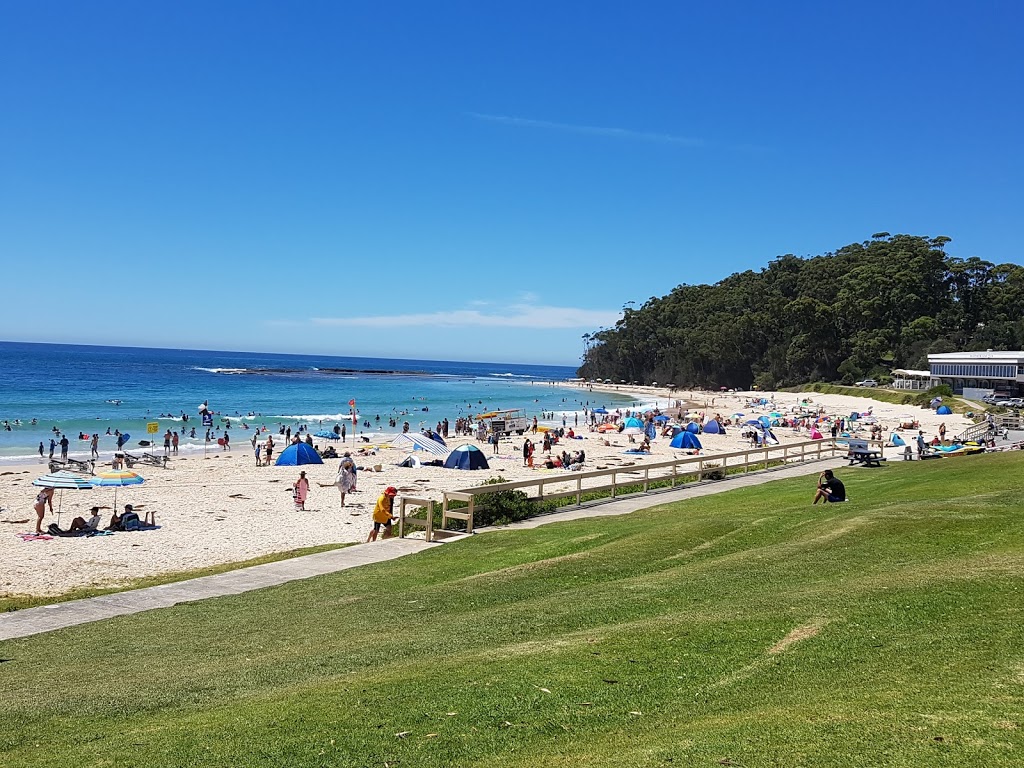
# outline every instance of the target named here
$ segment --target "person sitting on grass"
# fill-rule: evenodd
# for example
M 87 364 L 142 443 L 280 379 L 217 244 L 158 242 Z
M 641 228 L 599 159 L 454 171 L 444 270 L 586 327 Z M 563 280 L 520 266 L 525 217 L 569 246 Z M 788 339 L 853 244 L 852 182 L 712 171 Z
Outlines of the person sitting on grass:
M 814 499 L 813 504 L 817 504 L 820 499 L 827 503 L 834 503 L 846 501 L 846 494 L 844 484 L 836 478 L 831 470 L 826 470 L 819 475 L 817 490 Z

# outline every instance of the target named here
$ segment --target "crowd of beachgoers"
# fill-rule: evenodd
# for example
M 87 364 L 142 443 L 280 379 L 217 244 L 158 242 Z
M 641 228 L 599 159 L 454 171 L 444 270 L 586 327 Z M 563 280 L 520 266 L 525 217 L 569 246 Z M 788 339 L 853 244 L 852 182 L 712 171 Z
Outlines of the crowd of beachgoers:
M 142 484 L 127 487 L 58 491 L 42 524 L 43 536 L 35 536 L 37 487 L 31 482 L 49 471 L 48 455 L 24 465 L 0 467 L 0 554 L 6 566 L 0 577 L 0 594 L 60 594 L 79 587 L 124 583 L 136 578 L 246 560 L 273 553 L 326 544 L 366 541 L 374 508 L 386 488 L 395 487 L 398 496 L 441 500 L 442 492 L 477 486 L 497 476 L 509 481 L 535 479 L 539 474 L 634 466 L 696 452 L 697 448 L 672 448 L 673 435 L 696 428 L 702 456 L 738 451 L 762 440 L 765 431 L 746 423 L 766 421 L 773 437 L 784 444 L 842 433 L 889 442 L 892 434 L 914 436 L 921 432 L 931 441 L 946 433 L 954 437 L 973 422 L 965 416 L 872 401 L 868 398 L 812 393 L 717 393 L 632 387 L 633 407 L 532 413 L 525 435 L 503 435 L 498 441 L 470 420 L 448 423 L 442 416 L 429 432 L 447 436 L 448 448 L 466 444 L 478 447 L 490 468 L 466 471 L 434 466 L 423 453 L 391 445 L 396 437 L 411 430 L 398 420 L 392 429 L 328 439 L 316 435 L 341 430 L 342 424 L 274 425 L 237 437 L 227 445 L 212 443 L 207 451 L 175 454 L 168 445 L 168 464 L 136 464 L 130 469 L 145 478 Z M 62 537 L 46 535 L 51 522 L 64 531 L 76 517 L 91 518 L 97 506 L 105 523 L 114 512 L 115 492 L 120 514 L 125 504 L 156 520 L 156 527 L 111 535 Z M 278 466 L 275 457 L 295 441 L 329 457 L 321 464 Z M 347 452 L 357 472 L 342 501 L 338 467 Z M 568 382 L 565 386 L 588 391 L 590 402 L 599 402 L 602 386 Z M 301 510 L 295 502 L 295 484 L 303 470 L 308 485 Z M 95 471 L 112 470 L 117 456 L 100 456 Z M 164 453 L 162 439 L 149 449 L 156 457 Z M 265 453 L 267 437 L 276 445 L 269 462 Z M 628 389 L 607 385 L 607 391 L 622 394 Z M 530 457 L 523 449 L 528 440 L 535 446 Z

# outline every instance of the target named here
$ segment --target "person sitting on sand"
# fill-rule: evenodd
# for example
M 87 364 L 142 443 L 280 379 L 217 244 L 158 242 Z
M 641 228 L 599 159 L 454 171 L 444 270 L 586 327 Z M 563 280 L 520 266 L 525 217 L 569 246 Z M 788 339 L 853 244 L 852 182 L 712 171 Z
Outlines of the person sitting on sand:
M 100 508 L 96 506 L 91 508 L 91 517 L 87 519 L 80 516 L 74 518 L 69 527 L 68 531 L 93 531 L 98 529 L 100 522 Z
M 820 499 L 827 503 L 836 503 L 846 501 L 846 497 L 845 486 L 841 481 L 834 477 L 832 470 L 826 470 L 819 475 L 817 490 L 812 504 L 817 504 Z
M 397 494 L 397 489 L 389 485 L 378 499 L 373 512 L 373 528 L 369 534 L 367 543 L 376 541 L 381 525 L 385 529 L 381 539 L 386 539 L 392 537 L 393 511 L 394 499 Z

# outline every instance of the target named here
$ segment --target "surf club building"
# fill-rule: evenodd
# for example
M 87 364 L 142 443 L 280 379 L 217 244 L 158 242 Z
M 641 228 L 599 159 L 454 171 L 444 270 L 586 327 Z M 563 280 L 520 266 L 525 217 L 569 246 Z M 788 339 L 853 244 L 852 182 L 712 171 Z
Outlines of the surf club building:
M 992 393 L 1016 397 L 1024 394 L 1024 351 L 986 351 L 928 354 L 929 370 L 933 383 L 949 385 L 957 394 L 965 394 L 964 390 L 987 390 Z

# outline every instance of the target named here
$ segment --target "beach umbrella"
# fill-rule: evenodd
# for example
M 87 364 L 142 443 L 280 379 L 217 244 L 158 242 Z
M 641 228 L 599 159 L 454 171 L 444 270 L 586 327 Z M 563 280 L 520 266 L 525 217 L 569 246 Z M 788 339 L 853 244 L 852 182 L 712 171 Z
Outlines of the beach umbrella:
M 669 416 L 661 414 L 654 417 L 654 421 L 659 422 L 665 422 L 670 420 Z
M 331 440 L 340 440 L 340 435 L 328 430 L 322 430 L 314 434 L 314 437 Z
M 438 456 L 447 456 L 449 452 L 446 446 L 420 433 L 406 433 L 397 436 L 390 444 L 394 447 L 405 447 L 414 451 L 419 450 Z
M 602 407 L 598 407 L 600 408 L 592 409 L 592 413 L 602 414 L 606 414 L 608 413 L 607 409 L 606 409 Z
M 92 480 L 93 486 L 111 487 L 115 487 L 114 504 L 114 510 L 117 511 L 117 491 L 119 487 L 138 485 L 144 483 L 144 478 L 133 471 L 127 470 L 112 470 L 98 473 Z
M 634 418 L 627 418 L 624 423 L 624 429 L 622 430 L 622 434 L 631 435 L 635 435 L 644 433 L 644 423 L 640 419 Z
M 597 428 L 597 431 L 603 433 L 612 431 L 616 431 L 618 428 L 615 424 L 607 423 L 603 424 Z
M 32 486 L 56 489 L 60 491 L 58 506 L 58 525 L 59 527 L 62 505 L 62 498 L 63 490 L 90 490 L 94 487 L 92 480 L 66 470 L 62 470 L 44 475 L 32 481 Z

